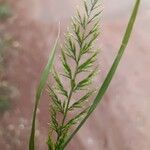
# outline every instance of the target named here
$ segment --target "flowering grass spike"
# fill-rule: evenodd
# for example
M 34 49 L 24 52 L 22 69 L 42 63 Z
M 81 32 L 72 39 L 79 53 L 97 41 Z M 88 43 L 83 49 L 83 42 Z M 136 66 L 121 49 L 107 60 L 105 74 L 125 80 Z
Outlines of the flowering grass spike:
M 42 73 L 40 81 L 36 93 L 35 100 L 35 104 L 33 113 L 32 124 L 31 132 L 29 142 L 29 150 L 35 150 L 35 124 L 37 109 L 38 108 L 42 93 L 46 84 L 49 74 L 53 72 L 53 76 L 55 83 L 53 87 L 48 83 L 48 90 L 50 98 L 50 119 L 48 139 L 47 143 L 49 150 L 64 150 L 68 144 L 74 136 L 80 129 L 85 122 L 91 115 L 101 101 L 109 86 L 111 82 L 119 64 L 129 41 L 140 5 L 140 0 L 136 0 L 131 16 L 129 21 L 120 47 L 113 63 L 104 81 L 100 86 L 97 94 L 92 103 L 93 104 L 87 105 L 87 103 L 91 95 L 94 93 L 95 89 L 89 90 L 93 78 L 97 72 L 97 67 L 94 67 L 97 56 L 99 50 L 95 49 L 94 45 L 97 38 L 100 32 L 99 29 L 99 18 L 101 13 L 100 4 L 99 0 L 88 0 L 84 2 L 84 13 L 81 14 L 78 9 L 76 16 L 73 17 L 71 27 L 68 31 L 66 35 L 64 44 L 61 49 L 61 62 L 63 70 L 62 72 L 58 72 L 53 66 L 55 53 L 57 48 L 58 39 L 59 37 L 60 31 L 59 29 L 58 35 L 47 64 L 44 69 Z M 76 124 L 75 130 L 71 132 L 71 128 Z M 67 83 L 67 87 L 64 81 L 64 78 Z M 73 113 L 77 115 L 72 116 Z
M 77 14 L 72 19 L 71 27 L 68 31 L 66 35 L 64 45 L 61 49 L 61 61 L 63 69 L 63 73 L 58 73 L 54 68 L 53 75 L 55 82 L 55 86 L 51 88 L 50 84 L 48 87 L 50 98 L 52 100 L 52 104 L 50 108 L 51 121 L 50 122 L 50 133 L 48 138 L 48 142 L 49 150 L 61 150 L 63 145 L 65 141 L 68 137 L 70 130 L 72 126 L 77 124 L 86 114 L 89 108 L 86 103 L 91 95 L 93 94 L 94 90 L 88 90 L 88 88 L 92 82 L 92 80 L 95 75 L 97 71 L 97 67 L 94 68 L 94 64 L 97 58 L 98 50 L 94 48 L 94 44 L 99 34 L 99 20 L 101 12 L 100 9 L 100 2 L 97 0 L 91 0 L 87 1 L 84 1 L 84 7 L 85 13 L 82 15 L 77 9 Z M 80 109 L 80 112 L 74 116 L 70 119 L 68 119 L 69 113 Z M 63 82 L 62 83 L 62 78 L 66 78 L 69 86 L 69 88 L 66 88 Z M 75 97 L 76 99 L 74 103 L 72 103 L 72 100 L 77 93 L 82 93 L 80 97 Z M 79 81 L 78 76 L 84 72 L 84 77 Z M 70 66 L 70 60 L 72 63 L 73 67 Z

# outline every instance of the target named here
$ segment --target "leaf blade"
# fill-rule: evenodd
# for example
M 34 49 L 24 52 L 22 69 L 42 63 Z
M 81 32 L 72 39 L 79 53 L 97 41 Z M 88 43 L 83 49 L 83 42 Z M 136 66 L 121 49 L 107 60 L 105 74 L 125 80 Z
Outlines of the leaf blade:
M 45 86 L 50 70 L 51 71 L 54 60 L 54 58 L 55 54 L 58 41 L 60 33 L 60 29 L 59 27 L 58 35 L 55 42 L 54 46 L 48 60 L 48 62 L 43 71 L 41 77 L 36 93 L 35 99 L 34 112 L 33 110 L 32 125 L 31 132 L 29 142 L 29 150 L 34 150 L 35 148 L 35 126 L 36 114 L 40 99 L 40 98 L 42 94 L 42 92 Z

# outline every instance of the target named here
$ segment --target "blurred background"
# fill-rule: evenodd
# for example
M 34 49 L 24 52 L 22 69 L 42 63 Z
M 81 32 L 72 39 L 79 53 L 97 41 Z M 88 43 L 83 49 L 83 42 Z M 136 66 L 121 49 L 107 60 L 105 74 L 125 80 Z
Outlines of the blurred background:
M 70 22 L 70 17 L 72 16 L 77 5 L 81 8 L 82 0 L 0 0 L 0 150 L 28 150 L 28 142 L 31 125 L 31 118 L 34 102 L 35 89 L 38 83 L 41 72 L 48 58 L 48 55 L 56 38 L 58 22 L 61 21 L 61 35 L 60 42 L 63 42 L 63 36 Z M 101 104 L 84 126 L 68 146 L 68 149 L 77 150 L 150 150 L 150 89 L 150 48 L 149 44 L 150 36 L 150 0 L 142 0 L 140 10 L 130 42 L 120 65 L 114 79 Z M 94 82 L 96 87 L 102 82 L 112 63 L 121 42 L 122 37 L 135 0 L 127 0 L 123 1 L 117 0 L 101 1 L 103 2 L 103 14 L 101 20 L 101 36 L 96 44 L 103 49 L 98 60 L 101 72 Z M 36 135 L 37 150 L 47 150 L 46 143 L 48 124 L 48 100 L 46 92 L 42 99 L 38 113 Z

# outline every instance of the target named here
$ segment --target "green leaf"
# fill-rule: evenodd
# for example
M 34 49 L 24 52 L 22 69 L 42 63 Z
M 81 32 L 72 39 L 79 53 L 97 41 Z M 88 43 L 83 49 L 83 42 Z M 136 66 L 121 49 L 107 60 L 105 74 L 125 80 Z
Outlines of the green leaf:
M 122 42 L 122 43 L 119 50 L 117 55 L 112 66 L 105 79 L 101 87 L 100 88 L 98 93 L 95 99 L 94 100 L 93 104 L 91 105 L 87 114 L 85 117 L 78 126 L 75 130 L 66 141 L 63 146 L 62 149 L 63 150 L 70 141 L 82 126 L 92 113 L 96 108 L 103 97 L 110 84 L 111 81 L 116 71 L 121 59 L 123 54 L 124 54 L 125 48 L 126 48 L 129 41 L 129 39 L 131 35 L 132 30 L 135 22 L 139 7 L 140 3 L 140 0 L 136 0 L 136 2 L 130 19 L 124 36 Z
M 60 33 L 60 28 L 58 34 L 58 35 L 53 48 L 51 54 L 50 54 L 48 62 L 43 71 L 41 77 L 36 93 L 35 102 L 34 110 L 33 112 L 32 125 L 30 137 L 29 142 L 29 150 L 35 150 L 35 126 L 36 114 L 40 99 L 44 88 L 46 84 L 46 82 L 48 78 L 48 76 L 51 70 L 53 65 L 54 59 L 55 54 L 58 41 Z

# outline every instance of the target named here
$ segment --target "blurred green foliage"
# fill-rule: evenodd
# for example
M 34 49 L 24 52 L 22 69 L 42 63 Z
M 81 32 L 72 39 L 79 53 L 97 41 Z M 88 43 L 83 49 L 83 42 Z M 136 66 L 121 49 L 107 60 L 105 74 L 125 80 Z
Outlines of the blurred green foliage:
M 11 38 L 8 38 L 8 34 L 4 33 L 6 32 L 2 30 L 0 32 L 0 112 L 1 114 L 10 109 L 11 107 L 12 91 L 12 87 L 5 81 L 3 81 L 3 78 L 5 75 L 7 64 L 6 66 L 7 54 L 10 52 L 8 51 L 12 44 Z M 4 21 L 8 19 L 11 16 L 12 12 L 11 14 L 11 9 L 9 5 L 5 2 L 0 2 L 0 21 Z
M 6 112 L 5 111 L 10 109 L 11 105 L 11 95 L 10 95 L 12 92 L 10 87 L 9 89 L 9 86 L 1 84 L 0 85 L 0 113 Z
M 8 4 L 4 3 L 0 3 L 0 20 L 5 20 L 9 17 L 10 17 L 12 13 L 11 14 L 11 10 Z
M 6 66 L 5 63 L 6 65 L 5 61 L 8 53 L 9 46 L 10 48 L 12 44 L 12 40 L 10 37 L 9 39 L 4 36 L 4 33 L 0 33 L 0 72 L 2 75 Z
M 2 113 L 10 109 L 11 103 L 9 98 L 7 97 L 1 97 L 0 95 L 0 113 Z

